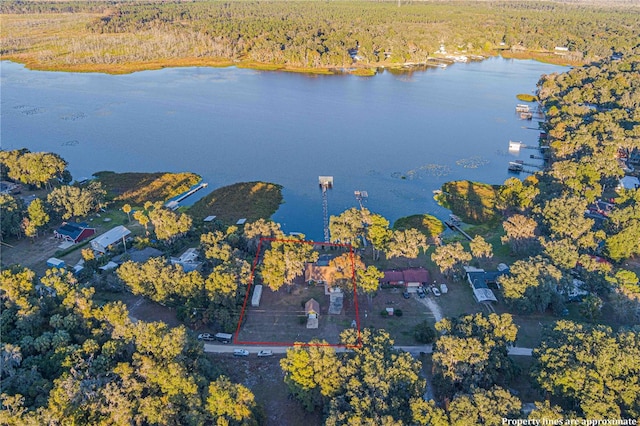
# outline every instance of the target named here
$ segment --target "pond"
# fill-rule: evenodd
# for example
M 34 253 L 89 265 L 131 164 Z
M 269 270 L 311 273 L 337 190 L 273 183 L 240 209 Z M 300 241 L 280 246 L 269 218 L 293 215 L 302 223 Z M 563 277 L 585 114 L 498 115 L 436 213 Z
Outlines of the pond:
M 507 151 L 510 139 L 535 146 L 539 135 L 537 115 L 531 120 L 521 120 L 515 111 L 517 93 L 532 93 L 541 74 L 561 72 L 567 68 L 536 62 L 494 58 L 482 61 L 406 73 L 384 71 L 373 77 L 308 75 L 232 68 L 176 68 L 117 75 L 32 71 L 17 63 L 1 62 L 1 148 L 58 152 L 69 164 L 70 171 L 77 180 L 99 171 L 193 171 L 209 183 L 208 191 L 234 182 L 259 180 L 282 184 L 285 202 L 273 217 L 288 232 L 302 232 L 312 239 L 323 239 L 322 199 L 317 177 L 334 176 L 334 187 L 328 193 L 329 214 L 336 215 L 350 207 L 359 206 L 353 191 L 367 191 L 364 206 L 392 221 L 403 216 L 426 213 L 445 219 L 449 212 L 435 204 L 432 193 L 448 180 L 469 179 L 498 185 L 510 176 L 507 163 L 521 157 L 526 163 L 535 150 Z

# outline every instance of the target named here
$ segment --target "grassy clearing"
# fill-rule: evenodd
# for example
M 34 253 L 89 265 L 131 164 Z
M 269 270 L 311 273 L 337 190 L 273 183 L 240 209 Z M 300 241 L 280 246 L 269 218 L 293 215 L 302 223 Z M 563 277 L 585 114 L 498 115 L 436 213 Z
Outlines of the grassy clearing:
M 442 233 L 445 228 L 443 223 L 435 217 L 427 214 L 422 215 L 414 215 L 400 218 L 393 224 L 393 229 L 399 230 L 403 230 L 412 228 L 416 229 L 428 237 L 433 237 Z
M 112 200 L 118 203 L 130 203 L 134 205 L 141 205 L 148 201 L 154 202 L 159 201 L 163 201 L 180 194 L 186 191 L 201 180 L 201 177 L 193 173 L 118 173 L 106 171 L 102 171 L 94 174 L 99 182 L 101 183 L 107 192 L 107 197 Z
M 245 182 L 219 188 L 202 198 L 189 208 L 188 213 L 196 223 L 200 222 L 209 215 L 217 215 L 217 220 L 227 225 L 235 224 L 238 219 L 246 218 L 249 223 L 261 218 L 268 219 L 276 212 L 283 200 L 280 185 L 263 182 Z
M 525 102 L 535 102 L 539 99 L 535 96 L 530 94 L 519 94 L 515 97 L 519 100 Z
M 446 182 L 442 187 L 442 192 L 438 195 L 437 200 L 441 205 L 449 209 L 455 214 L 459 216 L 464 222 L 474 224 L 491 223 L 497 220 L 499 215 L 495 207 L 498 194 L 498 186 L 495 186 L 482 183 L 464 180 Z

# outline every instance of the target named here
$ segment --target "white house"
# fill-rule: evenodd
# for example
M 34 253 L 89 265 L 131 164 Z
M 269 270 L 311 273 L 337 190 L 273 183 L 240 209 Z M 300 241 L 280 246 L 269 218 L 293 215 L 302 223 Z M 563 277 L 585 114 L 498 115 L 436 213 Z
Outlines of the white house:
M 102 253 L 106 253 L 109 249 L 109 247 L 123 240 L 127 236 L 132 233 L 125 227 L 121 225 L 115 227 L 103 234 L 97 237 L 91 241 L 91 247 L 96 251 Z

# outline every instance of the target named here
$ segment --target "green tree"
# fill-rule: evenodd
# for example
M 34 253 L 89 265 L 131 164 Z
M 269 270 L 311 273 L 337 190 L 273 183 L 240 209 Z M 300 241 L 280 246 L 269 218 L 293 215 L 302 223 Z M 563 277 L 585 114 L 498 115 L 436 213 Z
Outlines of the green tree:
M 246 241 L 248 250 L 254 254 L 257 250 L 261 238 L 272 239 L 284 239 L 284 233 L 282 232 L 278 223 L 269 220 L 259 219 L 257 221 L 248 223 L 244 225 L 243 235 Z
M 470 424 L 494 426 L 504 425 L 504 418 L 512 419 L 520 417 L 521 401 L 507 390 L 497 386 L 495 386 L 490 389 L 474 389 L 468 394 L 464 394 L 458 395 L 454 398 L 449 407 L 449 414 L 452 426 L 465 426 Z
M 37 236 L 39 230 L 46 225 L 49 221 L 50 217 L 46 211 L 44 204 L 41 199 L 37 198 L 31 202 L 27 208 L 29 227 L 33 230 L 29 232 L 33 235 L 29 235 L 25 229 L 25 234 L 28 236 Z
M 422 233 L 415 229 L 408 229 L 404 230 L 394 230 L 386 247 L 386 254 L 387 258 L 404 257 L 414 259 L 418 257 L 421 249 L 424 253 L 428 248 L 426 236 Z
M 366 236 L 366 226 L 369 222 L 370 212 L 366 209 L 359 210 L 354 207 L 345 211 L 338 216 L 330 216 L 329 227 L 332 242 L 337 242 L 345 244 L 349 244 L 356 248 L 360 247 L 362 238 Z
M 392 233 L 389 229 L 389 221 L 382 216 L 377 214 L 371 214 L 369 218 L 369 223 L 366 229 L 366 237 L 371 242 L 372 248 L 372 252 L 374 260 L 378 259 L 380 251 L 384 251 L 391 237 Z
M 491 259 L 493 256 L 493 249 L 492 245 L 487 242 L 482 236 L 476 235 L 470 243 L 470 249 L 473 257 L 478 258 L 482 258 Z
M 290 391 L 303 405 L 307 410 L 311 411 L 336 395 L 343 385 L 344 378 L 340 372 L 340 361 L 335 353 L 335 349 L 323 341 L 315 341 L 309 346 L 297 346 L 287 349 L 287 354 L 279 363 L 285 375 L 285 381 Z
M 441 334 L 435 342 L 433 352 L 434 374 L 434 383 L 437 390 L 445 397 L 451 397 L 458 392 L 468 393 L 475 387 L 489 389 L 500 380 L 507 380 L 513 375 L 514 369 L 513 365 L 507 354 L 507 346 L 515 342 L 517 334 L 517 326 L 513 323 L 511 315 L 507 314 L 497 315 L 474 314 L 454 319 L 444 319 L 436 323 L 436 329 Z
M 161 203 L 157 203 L 149 213 L 149 219 L 154 226 L 154 231 L 158 240 L 165 240 L 169 243 L 171 243 L 181 236 L 185 235 L 191 227 L 192 223 L 191 217 L 183 213 L 182 214 L 178 214 L 166 208 L 162 207 Z
M 515 262 L 510 269 L 510 274 L 507 276 L 502 276 L 498 279 L 503 291 L 507 303 L 524 312 L 544 312 L 549 306 L 553 299 L 554 295 L 568 285 L 567 280 L 563 280 L 563 276 L 561 271 L 540 256 L 536 256 L 528 259 Z
M 57 154 L 42 152 L 33 153 L 25 149 L 20 150 L 8 151 L 0 151 L 0 161 L 7 169 L 7 174 L 9 178 L 23 183 L 40 187 L 45 186 L 49 187 L 51 179 L 58 178 L 62 178 L 68 164 Z
M 264 284 L 268 286 L 271 290 L 276 291 L 284 284 L 291 284 L 295 278 L 303 272 L 306 263 L 315 262 L 318 257 L 318 252 L 314 251 L 312 244 L 302 243 L 294 241 L 273 241 L 270 248 L 266 250 L 259 270 L 260 275 Z
M 579 414 L 587 418 L 637 418 L 640 414 L 640 335 L 637 330 L 621 330 L 616 333 L 610 328 L 602 325 L 592 326 L 562 320 L 557 322 L 553 328 L 545 330 L 541 345 L 534 350 L 534 358 L 536 362 L 535 379 L 542 389 L 561 399 L 566 407 L 579 407 Z
M 537 248 L 538 242 L 536 236 L 537 223 L 532 219 L 520 214 L 515 214 L 502 223 L 505 231 L 505 235 L 501 237 L 502 244 L 509 244 L 513 252 L 519 254 L 530 253 Z
M 0 229 L 2 238 L 8 237 L 9 235 L 20 236 L 22 232 L 22 228 L 21 226 L 24 215 L 24 204 L 21 199 L 7 194 L 0 194 Z
M 122 211 L 127 214 L 128 220 L 129 223 L 131 219 L 130 217 L 130 214 L 132 210 L 132 208 L 130 204 L 127 203 L 122 206 Z
M 427 401 L 423 398 L 413 398 L 410 402 L 413 417 L 412 418 L 412 424 L 424 426 L 450 426 L 448 417 L 444 410 L 436 406 L 433 401 Z
M 521 211 L 530 207 L 540 190 L 537 187 L 537 178 L 534 176 L 529 176 L 524 182 L 517 178 L 508 178 L 498 192 L 497 207 L 502 210 L 517 210 Z
M 226 376 L 220 376 L 215 382 L 211 382 L 208 389 L 207 408 L 217 421 L 217 424 L 234 425 L 256 425 L 258 424 L 254 417 L 254 413 L 257 407 L 253 393 L 243 385 L 232 383 Z
M 364 329 L 359 335 L 356 330 L 348 329 L 341 334 L 342 342 L 353 349 L 346 354 L 340 372 L 344 379 L 343 388 L 330 400 L 326 425 L 351 424 L 393 424 L 410 423 L 413 416 L 410 401 L 423 396 L 425 381 L 419 375 L 421 364 L 408 353 L 400 352 L 393 348 L 393 342 L 388 333 L 381 330 Z
M 73 217 L 82 217 L 95 210 L 100 206 L 106 193 L 99 182 L 93 182 L 86 188 L 82 188 L 75 186 L 64 186 L 58 187 L 52 190 L 47 197 L 47 201 L 58 215 L 64 219 L 69 219 Z
M 453 276 L 455 278 L 463 276 L 462 265 L 470 261 L 472 258 L 471 254 L 465 251 L 463 246 L 458 242 L 437 246 L 431 257 L 432 261 L 436 263 L 442 273 L 447 277 Z
M 596 235 L 592 230 L 595 220 L 585 217 L 584 213 L 587 209 L 587 200 L 576 197 L 564 196 L 563 197 L 555 198 L 546 202 L 542 209 L 542 213 L 543 221 L 550 233 L 551 237 L 555 239 L 568 238 L 576 245 L 581 248 L 594 248 L 597 244 Z
M 425 320 L 415 326 L 413 331 L 415 340 L 420 343 L 427 344 L 433 343 L 436 339 L 437 335 L 434 328 Z

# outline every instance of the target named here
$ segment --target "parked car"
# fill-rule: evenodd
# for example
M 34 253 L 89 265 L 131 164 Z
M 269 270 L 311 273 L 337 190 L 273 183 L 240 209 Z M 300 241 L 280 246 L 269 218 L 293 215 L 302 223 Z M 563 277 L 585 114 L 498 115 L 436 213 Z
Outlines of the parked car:
M 434 296 L 438 297 L 442 294 L 441 293 L 436 286 L 432 286 L 434 287 L 431 287 L 432 293 L 433 291 Z
M 418 287 L 417 292 L 419 298 L 424 298 L 425 296 L 425 292 L 423 288 L 424 287 Z
M 273 355 L 273 354 L 272 350 L 262 350 L 258 352 L 258 357 L 269 357 Z
M 247 356 L 249 355 L 249 351 L 245 349 L 234 349 L 233 354 L 235 356 Z
M 198 340 L 207 341 L 214 341 L 216 340 L 214 336 L 214 335 L 207 333 L 201 333 L 203 334 L 199 334 L 197 338 Z
M 403 296 L 405 299 L 409 299 L 411 296 L 409 292 L 405 291 L 404 293 L 403 291 Z
M 446 294 L 448 292 L 448 288 L 446 284 L 442 283 L 441 285 L 440 283 L 440 290 L 442 294 Z

